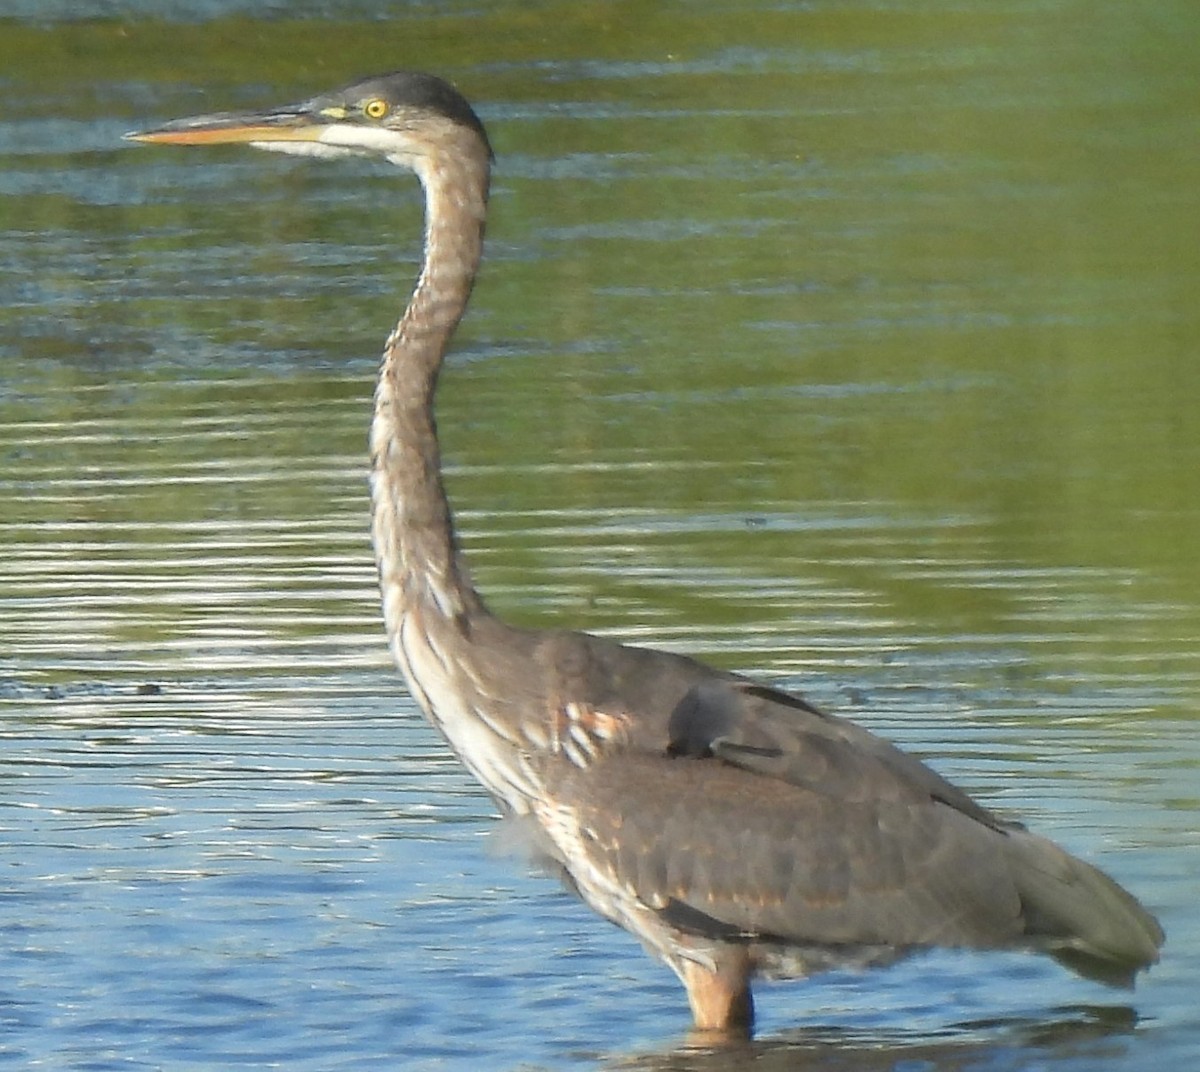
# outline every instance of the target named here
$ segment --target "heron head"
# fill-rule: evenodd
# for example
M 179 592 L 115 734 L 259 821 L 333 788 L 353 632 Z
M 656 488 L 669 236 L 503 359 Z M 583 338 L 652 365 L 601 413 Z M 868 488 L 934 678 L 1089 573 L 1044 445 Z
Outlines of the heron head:
M 484 127 L 466 99 L 448 83 L 432 75 L 416 72 L 397 72 L 360 81 L 302 103 L 257 112 L 209 114 L 171 121 L 161 126 L 124 135 L 134 141 L 163 144 L 208 144 L 243 143 L 263 149 L 317 157 L 376 156 L 421 173 L 432 157 L 452 140 L 461 146 L 465 134 L 490 161 L 491 151 Z

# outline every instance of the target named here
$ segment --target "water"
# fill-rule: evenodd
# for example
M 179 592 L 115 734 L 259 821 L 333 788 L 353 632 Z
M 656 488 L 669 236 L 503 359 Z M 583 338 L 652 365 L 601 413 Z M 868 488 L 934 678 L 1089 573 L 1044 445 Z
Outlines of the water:
M 620 11 L 588 4 L 459 6 L 230 3 L 9 6 L 0 36 L 8 73 L 0 92 L 0 935 L 0 1067 L 53 1069 L 754 1067 L 1129 1070 L 1200 1059 L 1197 935 L 1200 650 L 1196 299 L 1195 13 L 1189 4 L 753 4 Z M 234 150 L 157 151 L 121 144 L 121 131 L 204 109 L 277 103 L 403 63 L 451 74 L 479 104 L 499 155 L 487 265 L 443 388 L 440 420 L 466 548 L 494 607 L 522 624 L 572 624 L 693 654 L 803 691 L 922 753 L 956 781 L 1109 869 L 1159 913 L 1169 934 L 1165 959 L 1132 994 L 1108 992 L 1031 957 L 938 954 L 877 973 L 763 988 L 756 1046 L 718 1054 L 686 1051 L 683 995 L 668 972 L 498 846 L 489 803 L 425 726 L 386 662 L 366 531 L 365 434 L 375 357 L 420 253 L 416 183 L 366 162 L 323 166 Z

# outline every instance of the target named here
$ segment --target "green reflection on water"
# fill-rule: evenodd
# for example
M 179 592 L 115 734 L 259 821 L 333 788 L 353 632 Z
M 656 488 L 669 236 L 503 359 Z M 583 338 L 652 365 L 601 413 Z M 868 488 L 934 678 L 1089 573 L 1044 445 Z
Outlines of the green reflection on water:
M 413 182 L 368 165 L 316 167 L 234 152 L 170 153 L 117 146 L 123 127 L 197 109 L 275 102 L 410 59 L 455 75 L 488 115 L 499 155 L 490 256 L 443 395 L 442 428 L 479 580 L 517 618 L 623 630 L 760 629 L 802 649 L 849 634 L 899 645 L 1035 635 L 1094 674 L 1125 658 L 1194 685 L 1200 440 L 1196 427 L 1197 150 L 1191 132 L 1197 11 L 1190 5 L 1052 4 L 1013 8 L 916 4 L 783 7 L 549 4 L 473 14 L 416 12 L 386 23 L 226 17 L 193 24 L 128 20 L 4 26 L 9 160 L 3 286 L 15 295 L 3 322 L 2 540 L 31 547 L 39 524 L 85 523 L 100 545 L 134 525 L 130 569 L 149 569 L 177 526 L 245 522 L 317 526 L 315 536 L 274 547 L 255 529 L 265 557 L 331 552 L 351 578 L 334 595 L 316 581 L 300 600 L 308 614 L 263 619 L 264 634 L 315 636 L 340 613 L 356 637 L 372 634 L 361 461 L 373 358 L 418 257 L 419 201 Z M 188 598 L 177 595 L 125 634 L 189 636 Z M 776 655 L 714 652 L 715 658 L 772 665 Z M 255 591 L 272 591 L 270 562 Z

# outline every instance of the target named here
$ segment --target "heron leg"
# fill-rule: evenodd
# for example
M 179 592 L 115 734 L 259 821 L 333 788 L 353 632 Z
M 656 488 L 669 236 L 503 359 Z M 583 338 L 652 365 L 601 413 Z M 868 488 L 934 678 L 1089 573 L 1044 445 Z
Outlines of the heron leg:
M 696 1030 L 701 1032 L 744 1037 L 751 1033 L 754 1015 L 753 1000 L 749 984 L 750 974 L 748 959 L 743 955 L 723 958 L 714 971 L 693 961 L 683 961 L 678 971 L 685 986 Z

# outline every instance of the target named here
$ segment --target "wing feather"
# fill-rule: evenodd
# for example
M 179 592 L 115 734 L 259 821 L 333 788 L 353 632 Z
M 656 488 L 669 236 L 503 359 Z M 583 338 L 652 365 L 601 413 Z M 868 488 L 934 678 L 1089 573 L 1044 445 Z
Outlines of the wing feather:
M 914 801 L 936 799 L 979 822 L 999 828 L 1007 826 L 919 760 L 859 726 L 823 712 L 792 694 L 743 681 L 717 679 L 697 684 L 687 692 L 671 714 L 668 729 L 670 754 L 699 758 L 714 757 L 751 772 L 813 789 L 836 799 Z
M 586 871 L 605 874 L 607 884 L 619 886 L 642 903 L 659 908 L 668 922 L 714 939 L 735 935 L 796 944 L 857 945 L 993 944 L 1019 933 L 1020 902 L 988 840 L 1005 836 L 934 800 L 904 804 L 840 800 L 806 787 L 768 778 L 716 761 L 628 754 L 600 761 L 586 769 L 565 769 L 560 798 L 569 800 L 574 822 L 588 831 Z
M 914 946 L 1039 944 L 1077 969 L 1109 981 L 1125 981 L 1156 958 L 1163 934 L 1155 919 L 1107 877 L 1011 822 L 1002 821 L 915 758 L 852 723 L 827 715 L 798 697 L 727 675 L 694 676 L 664 705 L 668 682 L 698 669 L 675 656 L 665 660 L 663 678 L 656 681 L 644 651 L 625 682 L 628 694 L 613 714 L 598 693 L 580 711 L 592 721 L 608 719 L 622 731 L 599 735 L 580 762 L 547 760 L 541 773 L 548 795 L 543 822 L 577 888 L 589 903 L 670 956 L 672 933 L 797 948 L 803 965 L 841 962 L 843 947 L 867 952 L 872 961 Z

